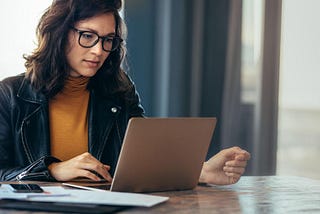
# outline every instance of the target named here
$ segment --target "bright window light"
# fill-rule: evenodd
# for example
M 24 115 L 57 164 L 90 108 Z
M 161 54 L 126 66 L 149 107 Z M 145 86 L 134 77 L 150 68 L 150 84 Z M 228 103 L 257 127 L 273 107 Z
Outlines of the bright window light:
M 1 27 L 0 42 L 1 51 L 0 62 L 0 80 L 6 77 L 14 75 L 25 72 L 23 54 L 28 54 L 32 52 L 35 47 L 36 38 L 35 35 L 35 30 L 39 20 L 45 9 L 51 4 L 52 0 L 32 0 L 30 1 L 20 0 L 1 1 L 0 14 L 0 23 Z

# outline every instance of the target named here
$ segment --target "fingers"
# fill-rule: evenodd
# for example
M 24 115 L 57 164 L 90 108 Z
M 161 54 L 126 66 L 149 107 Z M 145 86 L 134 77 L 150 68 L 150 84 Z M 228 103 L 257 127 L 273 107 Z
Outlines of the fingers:
M 225 166 L 236 167 L 246 167 L 247 165 L 247 161 L 232 160 L 231 161 L 227 161 L 225 164 Z
M 230 173 L 229 174 L 231 173 L 241 175 L 245 172 L 245 168 L 241 167 L 231 167 L 226 166 L 222 168 L 224 169 L 222 170 L 226 173 Z
M 104 165 L 105 168 L 109 171 L 110 170 L 110 166 L 108 165 Z
M 66 161 L 51 164 L 48 168 L 50 173 L 56 180 L 61 181 L 68 181 L 80 177 L 88 178 L 95 181 L 100 181 L 101 178 L 107 180 L 105 181 L 111 182 L 112 178 L 107 170 L 110 170 L 110 166 L 103 164 L 95 158 L 89 153 L 84 153 Z
M 92 171 L 90 171 L 85 169 L 82 169 L 78 170 L 77 178 L 78 177 L 82 177 L 87 178 L 94 181 L 100 181 L 101 179 Z
M 238 147 L 233 147 L 229 149 L 225 149 L 227 150 L 226 159 L 225 165 L 228 166 L 245 167 L 247 164 L 247 162 L 251 157 L 250 153 L 246 151 L 241 149 Z
M 241 176 L 242 175 L 231 173 L 226 173 L 226 174 L 228 177 L 228 184 L 234 184 L 238 182 Z
M 250 153 L 238 147 L 231 147 L 233 148 L 224 149 L 209 159 L 208 161 L 204 163 L 199 180 L 209 183 L 221 185 L 232 184 L 237 183 L 240 178 L 243 174 L 247 165 L 247 162 L 250 158 Z
M 108 171 L 110 168 L 108 165 L 107 167 L 98 161 L 94 161 L 92 162 L 86 163 L 81 166 L 81 169 L 85 170 L 90 173 L 90 177 L 89 178 L 87 173 L 84 173 L 83 177 L 84 176 L 96 181 L 100 181 L 102 177 L 103 178 L 109 182 L 113 181 Z M 81 172 L 83 172 L 82 170 Z
M 228 184 L 233 184 L 237 183 L 244 172 L 245 170 L 245 168 L 239 167 L 229 167 L 225 166 L 223 169 L 224 172 L 228 179 Z
M 224 171 L 229 173 L 233 173 L 241 175 L 243 174 L 247 165 L 247 160 L 243 160 L 243 158 L 234 158 L 236 159 L 232 160 L 226 162 L 224 167 L 223 168 Z
M 239 182 L 238 181 L 245 171 L 246 165 L 247 167 L 247 162 L 250 158 L 251 157 L 250 153 L 238 147 L 232 147 L 229 152 L 232 153 L 230 152 L 234 153 L 232 158 L 228 161 L 226 161 L 224 166 L 223 169 L 224 172 L 227 177 L 228 175 L 229 182 L 233 184 L 237 182 Z
M 246 161 L 250 159 L 251 157 L 250 153 L 244 150 L 243 150 L 240 152 L 235 154 L 235 159 L 240 160 Z
M 235 146 L 236 147 L 232 147 L 227 149 L 222 150 L 222 151 L 224 155 L 222 155 L 228 159 L 236 159 L 236 158 L 240 160 L 249 160 L 251 156 L 250 153 L 245 150 L 244 150 L 239 147 Z
M 244 150 L 239 147 L 233 147 L 229 149 L 233 152 L 234 152 L 234 156 L 235 158 L 239 157 L 237 158 L 244 160 L 249 160 L 251 156 L 250 153 L 245 150 Z
M 102 178 L 110 182 L 113 180 L 108 172 L 108 171 L 110 168 L 110 166 L 102 164 L 102 163 L 95 158 L 90 154 L 89 153 L 85 153 L 76 157 L 78 157 L 78 167 L 87 171 L 89 172 L 87 173 L 82 172 L 84 171 L 79 171 L 83 173 L 82 177 L 83 176 L 89 178 L 93 180 L 98 181 Z M 101 177 L 101 178 L 99 177 L 100 175 Z

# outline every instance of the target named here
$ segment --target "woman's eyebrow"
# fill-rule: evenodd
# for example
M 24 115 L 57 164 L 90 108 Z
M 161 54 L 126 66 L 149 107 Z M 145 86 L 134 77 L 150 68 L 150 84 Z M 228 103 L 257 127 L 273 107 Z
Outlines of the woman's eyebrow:
M 106 34 L 105 35 L 101 35 L 95 30 L 89 27 L 77 27 L 81 29 L 78 30 L 81 30 L 93 32 L 97 34 L 102 37 L 111 36 L 115 36 L 116 34 L 114 31 Z

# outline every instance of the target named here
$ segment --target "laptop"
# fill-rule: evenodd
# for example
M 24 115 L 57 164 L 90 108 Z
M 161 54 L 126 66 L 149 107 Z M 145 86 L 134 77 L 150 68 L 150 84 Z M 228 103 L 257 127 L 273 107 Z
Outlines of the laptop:
M 197 184 L 201 171 L 212 137 L 216 123 L 216 118 L 192 118 L 130 118 L 119 157 L 110 190 L 112 191 L 129 192 L 152 192 L 193 189 Z

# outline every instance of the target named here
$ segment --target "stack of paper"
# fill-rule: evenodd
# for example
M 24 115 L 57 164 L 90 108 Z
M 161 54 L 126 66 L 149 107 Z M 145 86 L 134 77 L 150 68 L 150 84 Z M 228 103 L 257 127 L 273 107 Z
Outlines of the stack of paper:
M 57 187 L 51 188 L 43 187 L 44 191 L 43 193 L 16 193 L 14 192 L 10 189 L 8 184 L 2 184 L 0 187 L 0 199 L 25 199 L 35 197 L 55 197 L 68 196 L 71 194 L 67 192 L 66 192 L 64 188 L 60 186 L 55 186 Z
M 9 190 L 3 184 L 0 188 L 0 198 L 5 198 L 22 199 L 31 201 L 48 202 L 57 202 L 78 203 L 93 204 L 106 205 L 129 206 L 137 206 L 150 207 L 168 200 L 168 197 L 157 196 L 144 194 L 130 193 L 115 192 L 105 191 L 94 191 L 86 190 L 70 189 L 64 188 L 60 186 L 42 186 L 45 192 L 43 193 L 14 193 Z

